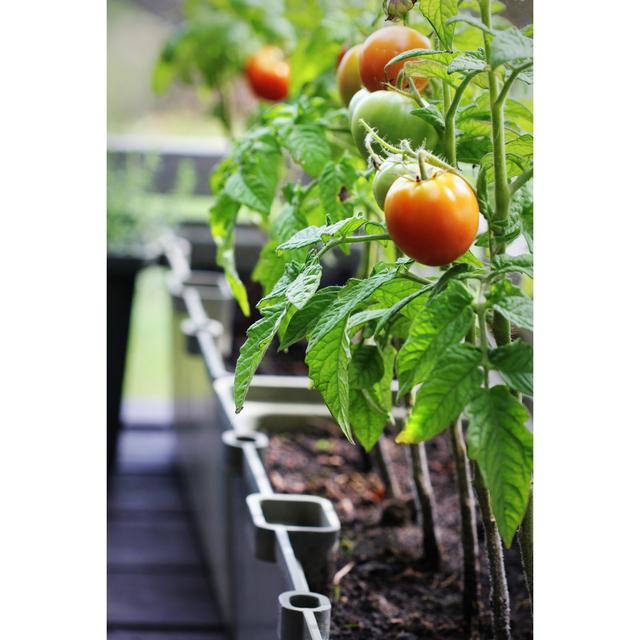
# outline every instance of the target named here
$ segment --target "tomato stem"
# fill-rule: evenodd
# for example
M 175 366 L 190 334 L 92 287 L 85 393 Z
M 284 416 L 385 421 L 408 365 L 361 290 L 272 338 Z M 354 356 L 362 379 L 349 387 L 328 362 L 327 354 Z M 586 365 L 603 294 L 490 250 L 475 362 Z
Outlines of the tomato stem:
M 333 239 L 322 248 L 318 253 L 318 257 L 322 256 L 323 254 L 341 244 L 347 244 L 365 242 L 372 242 L 382 240 L 389 240 L 390 238 L 388 234 L 384 233 L 378 234 L 347 236 Z
M 427 161 L 426 154 L 424 150 L 420 150 L 417 155 L 419 171 L 421 180 L 429 180 L 430 174 L 429 167 Z
M 511 74 L 509 76 L 505 82 L 499 95 L 496 100 L 496 103 L 502 105 L 505 101 L 508 96 L 511 87 L 517 78 L 520 73 L 532 67 L 534 62 L 530 61 L 512 70 Z
M 397 154 L 401 154 L 403 150 L 390 144 L 377 134 L 375 130 L 362 119 L 360 119 L 359 122 L 362 126 L 364 126 L 370 136 L 384 148 L 392 153 Z

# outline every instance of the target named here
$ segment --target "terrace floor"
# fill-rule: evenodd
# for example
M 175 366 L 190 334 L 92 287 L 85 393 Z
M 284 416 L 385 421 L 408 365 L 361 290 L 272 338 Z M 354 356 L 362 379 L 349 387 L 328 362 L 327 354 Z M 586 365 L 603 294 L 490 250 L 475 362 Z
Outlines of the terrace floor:
M 108 640 L 226 640 L 227 636 L 210 585 L 195 528 L 177 473 L 174 435 L 169 424 L 126 424 L 119 443 L 118 458 L 108 497 L 107 608 Z

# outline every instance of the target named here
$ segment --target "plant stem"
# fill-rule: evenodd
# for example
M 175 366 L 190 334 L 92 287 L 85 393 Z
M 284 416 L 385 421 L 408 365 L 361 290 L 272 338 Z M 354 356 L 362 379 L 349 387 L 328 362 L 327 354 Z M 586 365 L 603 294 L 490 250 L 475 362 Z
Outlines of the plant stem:
M 420 176 L 421 180 L 428 180 L 430 175 L 429 168 L 427 162 L 426 156 L 422 150 L 418 154 L 418 164 Z
M 512 196 L 532 178 L 533 174 L 533 167 L 526 170 L 511 182 L 510 187 L 511 194 Z
M 401 493 L 397 479 L 390 466 L 387 453 L 385 450 L 383 441 L 384 436 L 383 434 L 373 448 L 372 452 L 374 460 L 382 481 L 385 487 L 385 493 L 387 497 L 396 498 L 400 497 Z
M 442 83 L 443 101 L 443 105 L 445 113 L 444 150 L 447 160 L 453 167 L 457 167 L 456 152 L 455 115 L 455 110 L 451 111 L 451 97 L 449 84 L 444 79 Z
M 476 466 L 474 479 L 474 483 L 482 517 L 490 569 L 490 596 L 494 637 L 498 640 L 511 640 L 510 621 L 510 603 L 504 561 L 502 543 L 495 519 L 491 511 L 488 492 L 480 473 Z
M 533 66 L 533 62 L 528 62 L 514 69 L 503 85 L 502 89 L 495 102 L 501 105 L 505 102 L 508 95 L 511 87 L 521 72 Z
M 506 166 L 506 154 L 504 130 L 504 103 L 510 87 L 516 76 L 515 70 L 510 78 L 505 83 L 499 95 L 497 88 L 497 77 L 493 70 L 488 71 L 491 108 L 492 138 L 495 178 L 495 216 L 497 221 L 506 221 L 509 217 L 511 197 L 520 186 L 517 178 L 513 185 L 509 184 Z M 510 322 L 499 313 L 495 311 L 493 323 L 493 332 L 498 347 L 507 344 L 511 341 L 511 331 Z M 522 552 L 525 574 L 532 579 L 532 570 L 529 576 L 526 559 L 533 557 L 533 532 L 531 523 L 527 528 L 527 532 L 522 538 L 522 543 L 525 548 Z M 492 26 L 491 0 L 480 0 L 481 19 L 490 30 Z M 486 59 L 491 59 L 491 37 L 485 33 L 484 38 Z M 495 245 L 495 255 L 503 254 L 506 248 L 503 241 Z M 518 73 L 528 67 L 528 63 L 517 69 Z M 531 494 L 530 504 L 532 504 L 533 494 Z
M 478 611 L 478 582 L 477 578 L 478 566 L 478 547 L 475 500 L 472 491 L 470 464 L 466 452 L 466 448 L 461 420 L 459 418 L 450 428 L 451 445 L 456 469 L 459 502 L 461 517 L 463 557 L 463 612 L 466 636 L 470 636 Z
M 435 501 L 428 466 L 426 450 L 424 443 L 409 446 L 412 470 L 412 478 L 416 493 L 419 518 L 423 534 L 423 558 L 432 571 L 438 571 L 441 564 L 441 554 L 435 522 Z
M 518 533 L 518 539 L 522 561 L 525 573 L 530 600 L 532 607 L 533 607 L 534 582 L 533 577 L 533 489 L 532 487 L 527 508 Z
M 375 234 L 355 236 L 346 236 L 339 238 L 335 238 L 325 245 L 318 253 L 318 257 L 322 256 L 323 254 L 341 244 L 347 244 L 363 242 L 372 242 L 380 240 L 389 240 L 389 235 L 385 233 L 381 233 L 379 234 Z
M 362 119 L 360 119 L 359 122 L 367 131 L 370 136 L 379 144 L 385 149 L 389 151 L 394 154 L 402 155 L 402 150 L 399 148 L 392 145 L 386 141 L 375 132 L 375 130 Z

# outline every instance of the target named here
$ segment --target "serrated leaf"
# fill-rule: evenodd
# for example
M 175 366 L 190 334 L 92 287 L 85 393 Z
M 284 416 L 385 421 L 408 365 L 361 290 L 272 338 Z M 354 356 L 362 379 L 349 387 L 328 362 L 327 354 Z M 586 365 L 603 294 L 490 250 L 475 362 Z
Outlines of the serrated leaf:
M 480 367 L 482 356 L 480 349 L 468 344 L 451 346 L 441 358 L 437 367 L 419 389 L 414 406 L 404 428 L 395 440 L 402 444 L 414 444 L 433 438 L 451 425 L 474 395 L 480 390 L 482 382 L 482 373 Z
M 528 275 L 529 277 L 533 277 L 533 256 L 530 254 L 525 254 L 514 256 L 503 254 L 495 257 L 491 264 L 492 271 L 495 273 L 522 273 Z
M 378 346 L 372 345 L 361 344 L 352 351 L 351 360 L 349 364 L 349 383 L 350 389 L 368 389 L 378 382 L 382 377 L 384 373 L 384 362 Z
M 478 52 L 467 52 L 454 58 L 448 67 L 448 73 L 451 74 L 457 72 L 464 73 L 464 74 L 483 71 L 486 67 L 486 63 L 483 50 Z
M 369 389 L 350 389 L 349 419 L 354 433 L 366 451 L 370 451 L 378 440 L 385 426 L 389 422 L 392 405 L 391 383 L 393 376 L 393 368 L 395 356 L 395 349 L 389 344 L 383 352 L 384 373 L 380 380 Z
M 516 287 L 509 280 L 502 280 L 493 287 L 487 300 L 493 309 L 497 311 L 503 316 L 517 326 L 533 331 L 533 303 L 531 299 Z
M 308 349 L 312 349 L 335 325 L 342 322 L 360 303 L 365 301 L 370 295 L 384 283 L 390 281 L 395 276 L 397 268 L 385 269 L 365 280 L 351 281 L 342 290 L 331 306 L 321 315 L 310 336 Z
M 303 309 L 295 313 L 288 324 L 286 332 L 279 350 L 285 349 L 308 336 L 310 332 L 322 313 L 334 302 L 341 288 L 337 286 L 330 286 L 317 291 L 307 303 Z
M 309 262 L 286 290 L 286 297 L 292 305 L 299 309 L 303 309 L 308 302 L 318 289 L 322 275 L 322 266 L 317 258 Z
M 251 381 L 256 370 L 287 312 L 289 305 L 284 301 L 279 304 L 267 308 L 264 313 L 264 317 L 253 324 L 247 331 L 247 339 L 241 348 L 236 367 L 234 382 L 234 396 L 237 413 L 242 409 Z
M 384 315 L 385 311 L 384 309 L 367 309 L 365 310 L 354 314 L 349 317 L 347 329 L 351 337 L 361 326 L 379 318 Z
M 423 296 L 431 289 L 431 285 L 425 285 L 397 302 L 389 308 L 381 315 L 375 328 L 374 335 L 378 335 L 397 314 L 404 310 L 408 310 L 409 305 L 419 297 Z
M 473 298 L 469 291 L 460 282 L 452 281 L 443 293 L 429 298 L 424 306 L 412 322 L 408 338 L 398 353 L 397 372 L 399 384 L 399 395 L 406 395 L 416 383 L 427 380 L 439 360 L 449 347 L 461 341 L 467 333 L 474 318 L 472 306 Z
M 457 0 L 420 0 L 419 5 L 421 12 L 431 25 L 444 48 L 449 49 L 452 47 L 455 26 L 451 24 L 447 24 L 448 20 L 456 15 L 458 11 Z
M 313 177 L 318 176 L 326 165 L 331 159 L 331 149 L 321 126 L 312 124 L 296 124 L 285 129 L 283 133 L 283 144 L 289 151 L 296 162 L 302 166 L 307 173 Z
M 494 69 L 503 64 L 516 61 L 524 61 L 533 57 L 533 39 L 524 36 L 517 28 L 513 27 L 504 30 L 497 33 L 492 43 L 490 64 Z
M 445 119 L 438 107 L 433 104 L 428 104 L 427 106 L 419 109 L 414 110 L 410 113 L 419 117 L 436 128 L 440 132 L 444 131 L 445 127 Z
M 304 266 L 303 264 L 295 261 L 292 261 L 285 264 L 284 272 L 275 284 L 269 294 L 261 299 L 257 305 L 257 309 L 262 309 L 282 301 L 286 296 L 288 290 L 292 283 L 302 271 Z
M 408 60 L 412 58 L 419 58 L 433 56 L 438 56 L 441 54 L 450 54 L 450 52 L 430 49 L 416 48 L 402 52 L 390 59 L 385 65 L 385 69 L 399 62 Z
M 515 533 L 523 518 L 528 504 L 533 463 L 533 436 L 525 427 L 528 416 L 526 409 L 518 402 L 504 385 L 481 390 L 465 409 L 470 421 L 467 435 L 469 456 L 476 461 L 489 492 L 491 509 L 506 547 L 510 547 Z
M 423 78 L 428 79 L 434 77 L 439 78 L 451 85 L 455 86 L 454 80 L 448 71 L 448 67 L 457 54 L 451 53 L 440 53 L 438 54 L 414 60 L 409 60 L 403 68 L 406 74 L 412 77 Z
M 486 265 L 470 250 L 467 250 L 462 256 L 454 261 L 454 264 L 467 264 L 478 267 L 482 268 Z
M 285 251 L 304 247 L 328 240 L 338 236 L 345 236 L 355 231 L 366 223 L 366 218 L 359 216 L 354 216 L 334 223 L 330 225 L 316 226 L 310 226 L 303 229 L 295 234 L 276 249 L 279 251 Z
M 494 349 L 489 352 L 489 358 L 491 363 L 501 374 L 507 384 L 516 390 L 529 396 L 533 397 L 533 347 L 530 345 L 519 340 Z
M 353 443 L 348 413 L 349 409 L 349 385 L 348 368 L 350 357 L 350 343 L 346 328 L 347 320 L 345 315 L 341 320 L 331 325 L 323 335 L 323 339 L 308 345 L 305 360 L 309 368 L 309 375 L 315 387 L 321 394 L 327 407 L 339 425 L 349 441 Z

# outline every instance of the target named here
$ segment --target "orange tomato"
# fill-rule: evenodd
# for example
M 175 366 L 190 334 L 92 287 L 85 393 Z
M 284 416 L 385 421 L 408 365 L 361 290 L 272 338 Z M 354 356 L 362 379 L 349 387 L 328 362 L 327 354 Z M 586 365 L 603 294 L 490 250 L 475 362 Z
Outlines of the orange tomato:
M 360 75 L 363 85 L 371 92 L 386 88 L 385 83 L 395 84 L 397 77 L 406 61 L 401 61 L 392 65 L 389 69 L 385 70 L 385 66 L 392 58 L 408 50 L 419 48 L 430 48 L 430 42 L 428 38 L 415 30 L 404 26 L 395 25 L 381 28 L 373 33 L 365 40 L 360 57 Z M 416 78 L 414 81 L 418 90 L 427 85 L 427 79 Z M 405 81 L 402 86 L 409 86 Z
M 343 57 L 339 64 L 336 72 L 338 89 L 344 105 L 348 105 L 354 94 L 361 89 L 361 84 L 359 68 L 359 58 L 362 45 L 356 45 L 348 50 Z
M 259 49 L 249 58 L 246 68 L 246 75 L 250 85 L 255 94 L 260 98 L 273 101 L 283 100 L 287 97 L 290 71 L 288 64 L 281 49 L 275 46 L 269 45 Z
M 408 256 L 425 265 L 438 266 L 449 264 L 464 254 L 472 244 L 478 230 L 479 218 L 479 206 L 473 190 L 461 177 L 449 172 L 441 172 L 426 180 L 412 180 L 405 177 L 398 178 L 389 189 L 384 202 L 384 210 L 388 233 L 396 245 Z

